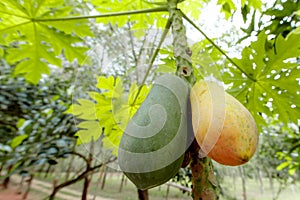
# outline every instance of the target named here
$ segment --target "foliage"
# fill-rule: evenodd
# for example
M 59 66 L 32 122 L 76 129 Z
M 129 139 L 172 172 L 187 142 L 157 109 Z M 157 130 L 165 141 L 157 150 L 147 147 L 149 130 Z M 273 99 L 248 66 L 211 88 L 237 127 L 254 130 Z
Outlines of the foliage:
M 126 91 L 120 77 L 115 78 L 111 76 L 107 77 L 99 76 L 97 82 L 95 91 L 88 92 L 88 94 L 91 99 L 77 99 L 77 103 L 72 105 L 68 111 L 65 111 L 74 115 L 79 119 L 83 120 L 76 126 L 81 129 L 75 134 L 79 137 L 78 144 L 83 143 L 87 143 L 92 140 L 96 141 L 103 133 L 105 137 L 103 140 L 104 146 L 113 149 L 115 154 L 117 153 L 117 148 L 124 130 L 129 120 L 133 115 L 146 97 L 149 91 L 149 87 L 143 85 L 139 93 L 138 87 L 136 83 L 132 84 L 129 90 Z
M 300 162 L 299 158 L 300 152 L 300 134 L 299 127 L 291 126 L 290 128 L 285 130 L 284 130 L 281 126 L 279 130 L 276 130 L 278 135 L 276 135 L 277 137 L 282 138 L 281 141 L 285 148 L 281 149 L 279 149 L 276 153 L 276 157 L 280 159 L 281 163 L 275 169 L 279 171 L 283 170 L 288 171 L 288 175 L 295 177 L 300 176 Z M 279 135 L 278 132 L 282 134 L 283 136 Z
M 74 135 L 76 130 L 71 115 L 62 114 L 66 110 L 70 103 L 70 94 L 65 92 L 69 86 L 68 82 L 64 82 L 53 79 L 51 80 L 44 80 L 37 86 L 25 82 L 24 78 L 16 77 L 11 76 L 11 67 L 6 65 L 1 65 L 1 85 L 0 90 L 1 106 L 0 115 L 5 119 L 1 121 L 0 132 L 6 137 L 1 137 L 1 146 L 6 148 L 1 148 L 0 152 L 1 162 L 7 165 L 15 165 L 13 170 L 29 169 L 30 166 L 45 164 L 56 164 L 58 159 L 68 156 L 68 153 L 72 150 L 75 143 Z
M 61 66 L 62 64 L 60 57 L 62 53 L 67 60 L 72 61 L 76 59 L 81 63 L 85 58 L 84 52 L 88 50 L 84 45 L 83 37 L 88 36 L 92 36 L 87 20 L 63 21 L 53 19 L 70 16 L 77 16 L 72 6 L 60 0 L 50 1 L 36 1 L 32 0 L 16 1 L 5 0 L 0 2 L 0 43 L 6 52 L 5 58 L 10 65 L 16 64 L 14 74 L 24 74 L 27 81 L 37 84 L 43 74 L 50 74 L 49 65 Z
M 299 97 L 299 81 L 298 76 L 300 69 L 296 59 L 300 56 L 299 45 L 300 47 L 299 33 L 295 32 L 291 32 L 286 38 L 280 36 L 275 40 L 268 40 L 266 34 L 263 32 L 258 36 L 257 41 L 251 43 L 250 47 L 245 47 L 242 53 L 242 58 L 238 59 L 233 59 L 235 66 L 230 63 L 226 66 L 226 70 L 224 74 L 223 79 L 226 84 L 232 84 L 229 92 L 243 103 L 253 114 L 258 124 L 265 124 L 264 120 L 266 116 L 274 117 L 278 120 L 286 124 L 289 123 L 298 123 L 300 109 L 300 105 L 297 100 Z M 288 47 L 289 51 L 284 50 Z

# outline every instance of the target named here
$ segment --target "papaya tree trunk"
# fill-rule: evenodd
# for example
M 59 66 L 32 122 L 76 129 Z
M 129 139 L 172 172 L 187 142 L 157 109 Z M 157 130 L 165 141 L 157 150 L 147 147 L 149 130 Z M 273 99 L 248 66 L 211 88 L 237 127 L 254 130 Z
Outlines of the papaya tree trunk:
M 243 200 L 247 200 L 246 187 L 246 180 L 244 168 L 240 167 L 238 167 L 240 174 L 240 176 L 242 180 L 242 185 L 243 193 L 242 197 L 243 195 Z
M 49 164 L 46 171 L 44 175 L 44 178 L 47 178 L 49 173 L 50 173 L 51 167 L 51 165 Z
M 81 200 L 87 200 L 88 188 L 89 186 L 90 180 L 87 175 L 84 179 L 84 183 L 83 187 L 82 196 Z
M 148 190 L 142 190 L 138 189 L 138 196 L 139 200 L 149 200 Z
M 178 0 L 168 0 L 168 4 L 170 17 L 172 21 L 172 29 L 173 43 L 174 55 L 177 69 L 176 72 L 178 76 L 184 79 L 189 82 L 191 86 L 194 85 L 195 81 L 191 59 L 190 57 L 192 53 L 188 46 L 185 25 L 184 27 L 182 13 L 177 7 Z M 194 140 L 189 150 L 191 155 L 191 161 L 190 165 L 192 172 L 192 185 L 193 183 L 192 193 L 193 199 L 198 200 L 213 200 L 217 199 L 217 191 L 216 182 L 213 169 L 212 162 L 208 157 L 200 158 L 199 153 L 200 148 L 195 140 Z
M 264 183 L 262 177 L 260 168 L 257 167 L 257 173 L 258 177 L 257 177 L 259 181 L 260 185 L 260 191 L 263 195 L 264 191 Z
M 216 191 L 217 187 L 217 183 L 215 177 L 212 162 L 210 158 L 206 157 L 200 158 L 198 153 L 200 149 L 200 148 L 195 140 L 194 140 L 191 147 L 192 151 L 192 159 L 190 165 L 192 173 L 192 182 L 193 186 L 192 191 L 192 195 L 193 199 L 198 200 L 213 200 L 217 199 L 217 195 Z
M 105 167 L 105 161 L 104 159 L 103 164 L 100 169 L 99 175 L 97 179 L 96 186 L 97 189 L 102 179 Z M 96 192 L 95 193 L 92 200 L 95 200 L 97 195 Z
M 121 182 L 119 190 L 120 194 L 122 191 L 125 178 L 125 176 L 126 175 L 122 174 Z
M 105 171 L 104 174 L 102 181 L 101 190 L 103 190 L 105 186 L 106 179 L 107 175 L 107 171 Z
M 5 179 L 3 181 L 3 186 L 6 190 L 8 187 L 8 185 L 10 181 L 10 176 L 9 176 L 5 177 Z M 13 167 L 13 165 L 9 165 L 7 169 L 7 175 L 10 173 Z
M 86 171 L 91 171 L 92 162 L 93 162 L 94 146 L 94 140 L 92 140 L 90 144 L 90 148 L 88 158 L 86 161 L 87 162 Z M 92 177 L 92 174 L 90 179 L 89 176 L 89 175 L 88 175 L 84 177 L 84 182 L 82 194 L 82 200 L 87 200 L 88 191 L 90 182 Z
M 33 178 L 34 178 L 34 175 L 32 174 L 30 174 L 27 186 L 25 193 L 23 195 L 22 200 L 26 200 L 30 191 Z

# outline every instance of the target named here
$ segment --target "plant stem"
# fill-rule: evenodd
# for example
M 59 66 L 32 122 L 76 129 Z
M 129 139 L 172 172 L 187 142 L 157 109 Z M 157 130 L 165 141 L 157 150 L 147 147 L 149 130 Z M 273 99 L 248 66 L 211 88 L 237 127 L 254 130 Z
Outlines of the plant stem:
M 161 7 L 146 9 L 136 10 L 120 12 L 113 12 L 102 14 L 96 15 L 80 16 L 76 16 L 57 18 L 34 18 L 30 20 L 37 22 L 54 21 L 67 21 L 71 20 L 88 19 L 98 18 L 111 17 L 122 16 L 127 15 L 142 14 L 146 14 L 156 12 L 167 12 L 168 10 L 166 6 L 161 6 Z
M 178 0 L 168 0 L 170 17 L 172 20 L 172 31 L 173 39 L 174 55 L 176 63 L 177 69 L 177 75 L 189 82 L 192 87 L 196 80 L 193 73 L 193 68 L 190 56 L 192 52 L 191 52 L 188 46 L 185 26 L 184 26 L 182 18 L 183 18 L 183 13 L 177 9 Z M 192 173 L 192 182 L 193 186 L 192 191 L 192 195 L 194 200 L 213 200 L 217 199 L 216 182 L 213 169 L 212 163 L 210 159 L 206 157 L 202 158 L 199 157 L 200 147 L 195 139 L 189 148 L 186 153 L 191 156 L 191 161 L 190 165 Z M 189 118 L 191 113 L 187 113 Z
M 217 191 L 216 193 L 217 185 L 216 179 L 215 177 L 212 162 L 210 158 L 206 157 L 200 158 L 199 155 L 200 148 L 196 140 L 194 140 L 189 150 L 190 150 L 191 156 L 191 161 L 190 166 L 192 173 L 192 184 L 193 186 L 192 191 L 192 195 L 194 200 L 213 200 L 217 199 Z
M 192 85 L 195 83 L 195 79 L 193 73 L 193 69 L 191 60 L 190 55 L 191 57 L 191 51 L 188 46 L 185 26 L 183 24 L 181 11 L 177 9 L 177 3 L 179 3 L 175 0 L 168 0 L 170 17 L 172 20 L 172 29 L 173 41 L 174 55 L 176 63 L 177 70 L 176 71 L 177 75 L 182 78 L 185 79 Z

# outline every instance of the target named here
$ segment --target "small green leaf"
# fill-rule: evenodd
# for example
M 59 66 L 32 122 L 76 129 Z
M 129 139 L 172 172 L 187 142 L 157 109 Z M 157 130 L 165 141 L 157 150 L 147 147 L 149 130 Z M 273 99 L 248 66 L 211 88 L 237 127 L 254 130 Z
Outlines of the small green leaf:
M 26 134 L 22 134 L 24 135 L 21 135 L 14 137 L 11 143 L 11 147 L 14 148 L 15 148 L 21 144 L 27 137 L 28 139 L 28 135 Z
M 18 128 L 22 127 L 24 123 L 26 120 L 23 118 L 22 118 L 18 120 L 17 124 L 17 128 Z
M 293 167 L 290 167 L 288 171 L 289 175 L 293 176 L 295 174 L 296 170 L 296 166 L 291 166 Z
M 290 163 L 286 161 L 287 162 L 284 162 L 277 166 L 276 169 L 278 171 L 280 171 L 285 168 L 289 166 Z

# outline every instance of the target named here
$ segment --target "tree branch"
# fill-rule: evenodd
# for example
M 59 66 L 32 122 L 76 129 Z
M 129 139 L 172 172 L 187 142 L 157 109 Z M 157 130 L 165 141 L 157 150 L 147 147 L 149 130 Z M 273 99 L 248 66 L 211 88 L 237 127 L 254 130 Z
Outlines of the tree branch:
M 52 193 L 49 197 L 50 200 L 53 200 L 55 196 L 55 195 L 60 189 L 75 183 L 85 178 L 88 174 L 101 167 L 104 163 L 102 163 L 93 167 L 89 167 L 83 172 L 78 176 L 75 178 L 62 183 L 58 185 L 53 189 Z M 113 158 L 105 163 L 106 164 L 112 162 L 116 160 L 116 157 Z M 76 154 L 77 156 L 82 155 L 80 154 Z

